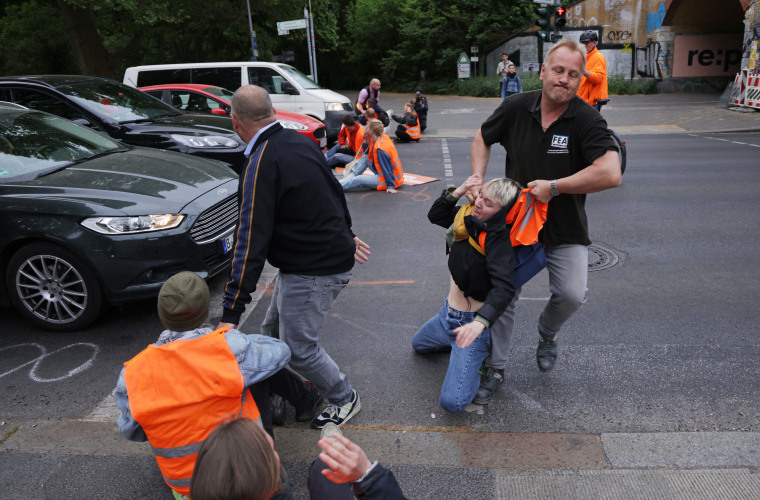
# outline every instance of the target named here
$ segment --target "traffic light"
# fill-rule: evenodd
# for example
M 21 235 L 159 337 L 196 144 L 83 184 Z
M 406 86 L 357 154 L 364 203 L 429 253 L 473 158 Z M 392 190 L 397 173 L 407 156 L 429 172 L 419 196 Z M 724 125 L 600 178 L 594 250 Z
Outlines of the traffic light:
M 553 9 L 548 7 L 536 7 L 536 13 L 538 16 L 538 18 L 534 23 L 541 28 L 537 33 L 537 36 L 545 40 L 548 40 L 547 35 L 550 29 L 551 25 L 551 18 L 553 13 Z
M 561 6 L 555 10 L 554 25 L 555 30 L 563 28 L 566 24 L 567 20 L 566 19 L 567 7 Z

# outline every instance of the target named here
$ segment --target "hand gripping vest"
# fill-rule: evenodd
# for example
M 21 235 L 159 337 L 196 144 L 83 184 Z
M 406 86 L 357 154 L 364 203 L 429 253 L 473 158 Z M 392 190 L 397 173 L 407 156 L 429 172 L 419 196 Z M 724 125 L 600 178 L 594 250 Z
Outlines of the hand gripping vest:
M 379 179 L 377 190 L 382 191 L 387 190 L 387 184 L 378 160 L 377 151 L 378 148 L 388 154 L 390 158 L 393 175 L 394 175 L 393 184 L 394 189 L 400 187 L 404 181 L 404 172 L 396 149 L 392 141 L 387 135 L 383 134 L 376 142 L 371 152 L 372 161 L 378 171 Z
M 226 327 L 197 338 L 175 341 L 159 346 L 150 346 L 125 364 L 125 378 L 132 416 L 142 427 L 148 438 L 165 481 L 173 489 L 182 495 L 189 495 L 190 482 L 198 452 L 204 440 L 217 426 L 227 420 L 241 417 L 259 421 L 259 411 L 250 393 L 243 385 L 243 378 L 236 360 L 225 339 Z

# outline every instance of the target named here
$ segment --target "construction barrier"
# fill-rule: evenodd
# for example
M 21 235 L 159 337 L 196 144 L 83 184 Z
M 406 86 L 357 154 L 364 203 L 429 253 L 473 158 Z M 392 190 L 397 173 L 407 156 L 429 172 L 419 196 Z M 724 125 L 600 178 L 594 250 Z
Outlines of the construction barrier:
M 749 69 L 743 69 L 736 75 L 729 100 L 729 104 L 737 106 L 744 106 L 746 99 L 747 82 Z
M 745 95 L 745 105 L 756 109 L 760 109 L 760 76 L 750 76 L 747 80 L 747 85 Z

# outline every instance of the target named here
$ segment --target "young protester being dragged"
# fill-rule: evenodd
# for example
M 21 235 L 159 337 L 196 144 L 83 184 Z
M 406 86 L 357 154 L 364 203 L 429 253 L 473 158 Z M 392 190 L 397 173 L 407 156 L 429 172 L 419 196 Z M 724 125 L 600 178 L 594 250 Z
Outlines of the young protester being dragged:
M 489 327 L 505 310 L 515 294 L 514 258 L 510 234 L 511 224 L 506 224 L 506 217 L 521 190 L 521 186 L 511 179 L 501 178 L 492 180 L 485 184 L 473 204 L 457 207 L 458 200 L 472 187 L 483 181 L 480 177 L 471 176 L 460 187 L 447 189 L 434 203 L 427 216 L 432 223 L 448 228 L 453 225 L 453 231 L 447 232 L 447 242 L 450 249 L 448 264 L 451 277 L 449 293 L 438 314 L 422 326 L 412 339 L 412 347 L 418 354 L 451 351 L 448 368 L 441 390 L 439 401 L 441 407 L 450 412 L 460 412 L 473 401 L 480 383 L 479 368 L 489 352 L 491 341 Z

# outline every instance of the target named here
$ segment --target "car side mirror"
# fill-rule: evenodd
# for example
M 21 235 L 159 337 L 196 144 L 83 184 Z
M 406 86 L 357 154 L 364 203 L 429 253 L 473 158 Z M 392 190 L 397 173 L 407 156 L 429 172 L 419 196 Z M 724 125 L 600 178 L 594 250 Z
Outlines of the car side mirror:
M 214 108 L 212 109 L 211 110 L 211 114 L 220 115 L 226 116 L 228 113 L 222 108 Z
M 300 92 L 288 81 L 282 81 L 281 85 L 281 89 L 283 93 L 291 95 L 300 95 Z

